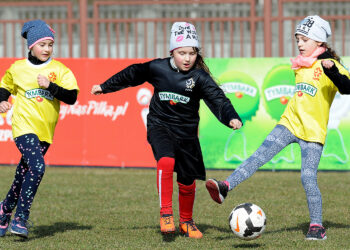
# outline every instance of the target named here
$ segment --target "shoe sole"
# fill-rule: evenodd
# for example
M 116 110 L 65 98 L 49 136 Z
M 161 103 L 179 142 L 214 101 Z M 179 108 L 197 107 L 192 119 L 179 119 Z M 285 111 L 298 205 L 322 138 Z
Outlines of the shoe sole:
M 213 180 L 208 180 L 206 183 L 206 187 L 212 199 L 219 204 L 222 204 L 224 199 L 220 193 L 219 191 L 219 187 L 216 182 L 212 181 Z
M 28 238 L 28 235 L 24 234 L 11 230 L 10 233 L 11 231 L 11 233 L 23 238 Z
M 326 240 L 327 238 L 327 236 L 325 236 L 325 237 L 321 239 L 319 238 L 304 238 L 307 240 Z
M 161 231 L 161 233 L 165 235 L 168 234 L 174 234 L 175 232 L 175 230 L 171 231 Z

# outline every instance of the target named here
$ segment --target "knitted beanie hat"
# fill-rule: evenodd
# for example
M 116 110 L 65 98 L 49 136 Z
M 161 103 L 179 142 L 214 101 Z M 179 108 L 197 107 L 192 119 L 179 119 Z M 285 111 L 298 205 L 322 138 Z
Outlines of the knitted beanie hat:
M 332 35 L 329 23 L 329 22 L 316 15 L 312 16 L 309 16 L 305 18 L 298 24 L 296 28 L 295 35 L 300 34 L 318 42 L 327 42 L 327 38 Z
M 49 39 L 53 41 L 54 41 L 54 35 L 55 31 L 47 24 L 43 21 L 41 20 L 32 20 L 27 22 L 23 25 L 21 34 L 23 38 L 27 39 L 27 44 L 29 49 L 31 49 L 34 45 L 43 40 L 45 40 Z
M 186 22 L 175 22 L 172 26 L 170 39 L 170 43 L 169 50 L 170 52 L 177 48 L 190 46 L 188 47 L 199 47 L 198 38 L 195 27 L 191 24 Z

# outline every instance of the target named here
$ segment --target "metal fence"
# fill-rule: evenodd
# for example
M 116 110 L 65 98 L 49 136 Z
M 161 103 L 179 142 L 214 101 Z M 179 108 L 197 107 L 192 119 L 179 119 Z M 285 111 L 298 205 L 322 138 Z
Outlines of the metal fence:
M 297 52 L 294 37 L 295 24 L 305 16 L 317 14 L 330 21 L 333 33 L 330 44 L 341 56 L 350 56 L 350 35 L 348 31 L 350 27 L 350 0 L 210 0 L 113 0 L 107 1 L 91 0 L 51 1 L 15 1 L 11 2 L 0 0 L 0 57 L 24 57 L 27 52 L 25 41 L 20 37 L 21 28 L 24 22 L 31 19 L 44 19 L 56 30 L 55 57 L 123 58 L 152 58 L 168 56 L 168 46 L 171 26 L 174 21 L 188 21 L 193 23 L 196 27 L 205 57 L 248 57 L 295 56 Z

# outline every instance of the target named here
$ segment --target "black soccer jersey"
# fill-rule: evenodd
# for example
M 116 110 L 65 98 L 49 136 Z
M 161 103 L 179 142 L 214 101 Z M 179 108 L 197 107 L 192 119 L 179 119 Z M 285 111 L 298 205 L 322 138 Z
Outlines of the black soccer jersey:
M 154 93 L 150 103 L 149 112 L 147 119 L 147 126 L 165 126 L 177 136 L 190 138 L 197 136 L 198 131 L 200 99 L 203 99 L 210 109 L 220 121 L 228 127 L 231 119 L 237 119 L 241 120 L 231 103 L 222 90 L 215 82 L 208 73 L 201 69 L 194 68 L 186 72 L 177 70 L 172 67 L 170 63 L 170 57 L 163 59 L 157 59 L 141 64 L 134 64 L 126 68 L 105 81 L 101 86 L 103 93 L 107 93 L 117 91 L 129 87 L 139 85 L 147 81 L 154 87 Z

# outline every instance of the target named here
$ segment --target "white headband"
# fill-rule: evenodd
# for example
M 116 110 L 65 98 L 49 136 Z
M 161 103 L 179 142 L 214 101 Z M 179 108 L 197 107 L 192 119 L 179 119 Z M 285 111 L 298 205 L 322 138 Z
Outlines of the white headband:
M 316 15 L 312 16 L 309 16 L 304 19 L 298 24 L 296 28 L 295 35 L 300 34 L 318 42 L 327 42 L 327 38 L 332 35 L 331 34 L 331 29 L 329 23 L 320 17 Z
M 170 41 L 169 51 L 172 51 L 177 48 L 190 46 L 188 47 L 199 47 L 198 38 L 195 27 L 191 24 L 186 22 L 175 22 L 172 26 L 171 32 Z

